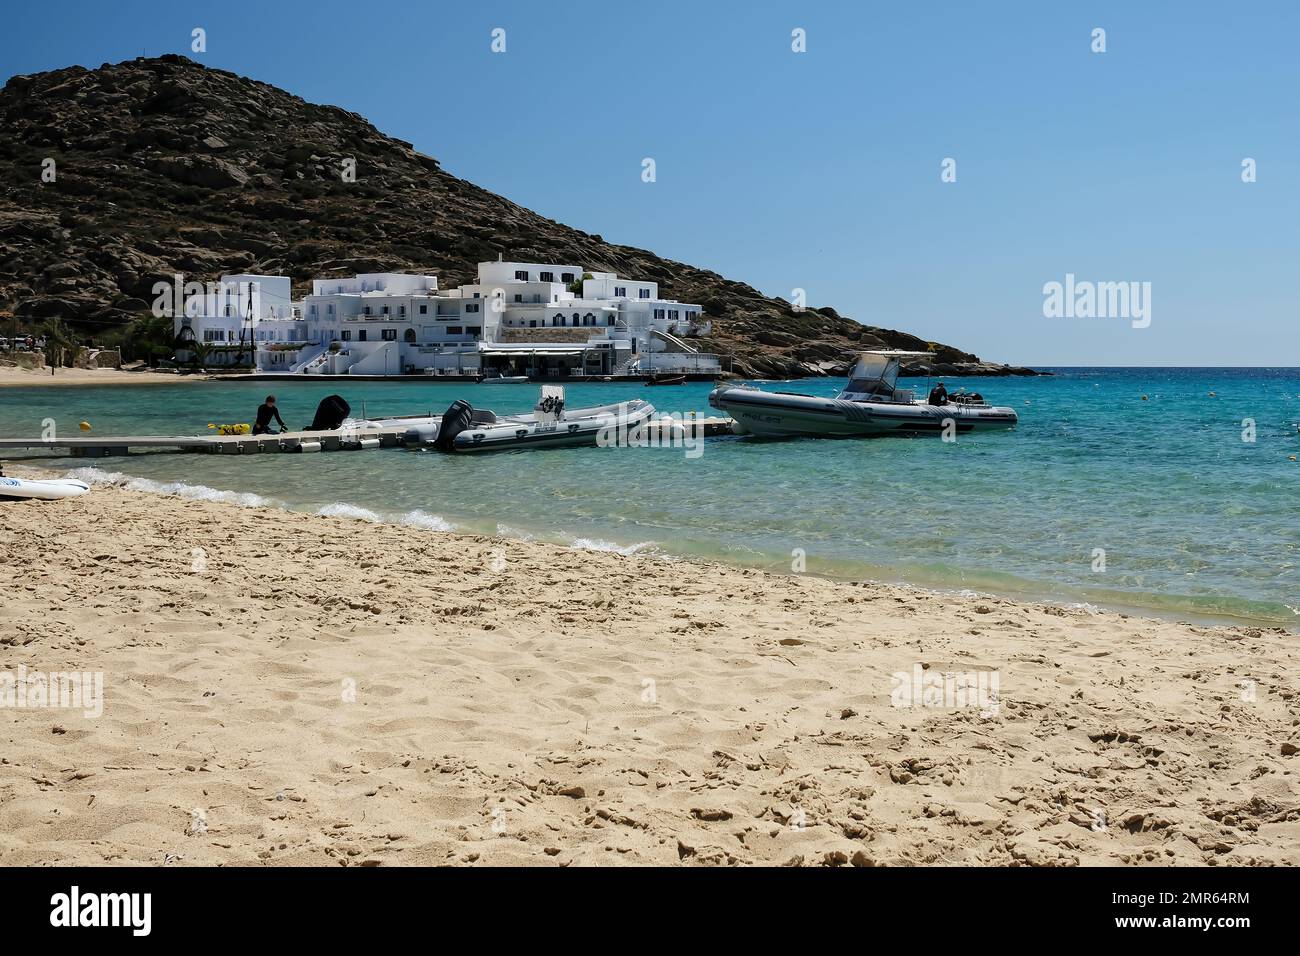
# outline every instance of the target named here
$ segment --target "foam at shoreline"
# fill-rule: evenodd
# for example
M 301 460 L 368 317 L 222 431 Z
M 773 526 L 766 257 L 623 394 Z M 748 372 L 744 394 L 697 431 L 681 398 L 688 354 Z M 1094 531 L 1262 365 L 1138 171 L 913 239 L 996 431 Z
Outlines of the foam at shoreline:
M 107 471 L 91 466 L 72 469 L 64 477 L 82 480 L 91 485 L 112 485 L 128 490 L 169 495 L 200 501 L 208 501 L 234 504 L 242 507 L 286 509 L 287 505 L 281 500 L 250 493 L 217 489 L 204 485 L 175 481 L 167 482 L 131 476 L 122 473 Z
M 1206 598 L 1121 591 L 1078 593 L 1007 575 L 954 570 L 946 574 L 940 569 L 896 568 L 829 560 L 805 573 L 837 580 L 909 586 L 938 595 L 995 597 L 1053 605 L 1093 613 L 1110 610 L 1169 620 L 1192 620 L 1210 624 L 1239 622 L 1300 629 L 1300 607 L 1227 597 Z M 593 536 L 539 533 L 496 522 L 494 535 L 506 540 L 547 541 L 577 550 L 633 556 L 651 556 L 670 561 L 710 561 L 740 568 L 755 568 L 778 574 L 791 573 L 784 560 L 750 547 L 668 548 L 656 540 L 624 543 Z M 251 507 L 303 512 L 281 499 L 178 482 L 138 478 L 89 466 L 72 469 L 64 474 L 92 485 L 112 485 L 130 490 Z M 411 527 L 432 532 L 474 534 L 474 529 L 418 509 L 402 513 L 389 514 L 339 500 L 311 511 L 318 516 Z

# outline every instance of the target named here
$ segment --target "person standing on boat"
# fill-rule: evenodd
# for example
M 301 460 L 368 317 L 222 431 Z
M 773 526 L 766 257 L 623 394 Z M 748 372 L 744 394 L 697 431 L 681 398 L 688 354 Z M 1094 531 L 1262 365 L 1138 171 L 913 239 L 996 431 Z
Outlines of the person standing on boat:
M 270 434 L 270 424 L 272 417 L 277 421 L 282 431 L 287 431 L 287 427 L 283 421 L 277 409 L 275 396 L 271 395 L 266 398 L 264 403 L 257 408 L 256 420 L 252 430 L 253 435 Z
M 930 405 L 940 406 L 948 404 L 948 394 L 943 382 L 941 381 L 930 391 L 928 401 Z

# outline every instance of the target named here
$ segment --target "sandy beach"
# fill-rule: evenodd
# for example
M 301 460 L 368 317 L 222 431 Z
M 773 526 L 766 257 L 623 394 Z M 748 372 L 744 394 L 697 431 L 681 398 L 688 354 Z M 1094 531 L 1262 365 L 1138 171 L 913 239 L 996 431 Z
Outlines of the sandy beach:
M 196 374 L 179 375 L 171 372 L 146 370 L 131 371 L 108 368 L 58 368 L 52 376 L 48 368 L 37 370 L 8 365 L 0 365 L 0 387 L 66 386 L 79 385 L 170 384 L 207 381 L 211 376 Z
M 102 707 L 0 707 L 0 864 L 661 865 L 1259 865 L 1300 863 L 1296 636 L 1280 630 L 1185 625 L 1113 614 L 621 555 L 279 512 L 97 486 L 87 497 L 55 502 L 0 502 L 0 546 L 8 573 L 0 609 L 0 672 L 102 672 Z M 927 695 L 932 675 L 970 675 L 967 688 L 954 681 Z

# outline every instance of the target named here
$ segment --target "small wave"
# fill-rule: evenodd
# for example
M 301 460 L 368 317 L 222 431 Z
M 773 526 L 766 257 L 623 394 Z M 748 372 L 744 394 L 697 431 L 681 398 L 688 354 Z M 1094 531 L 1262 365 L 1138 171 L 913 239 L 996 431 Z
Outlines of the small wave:
M 455 530 L 453 525 L 440 516 L 429 514 L 420 510 L 414 510 L 403 515 L 397 519 L 397 523 L 403 525 L 431 531 L 448 532 Z
M 1063 605 L 1066 609 L 1077 611 L 1091 615 L 1098 615 L 1104 613 L 1103 608 L 1090 602 L 1084 601 L 1079 602 L 1071 602 Z
M 125 475 L 121 473 L 105 471 L 92 467 L 81 467 L 69 471 L 65 477 L 82 480 L 91 485 L 113 485 L 126 490 L 171 495 L 194 500 L 228 503 L 246 507 L 284 507 L 278 500 L 251 493 L 243 493 L 212 488 L 204 485 L 194 485 L 179 481 L 163 482 Z
M 624 546 L 598 539 L 592 539 L 579 537 L 572 540 L 569 546 L 575 549 L 602 552 L 616 553 L 629 556 L 654 550 L 657 545 L 653 542 L 641 542 Z
M 454 526 L 439 515 L 430 514 L 420 510 L 414 510 L 398 516 L 388 517 L 378 512 L 345 502 L 335 502 L 321 508 L 316 512 L 318 516 L 359 520 L 371 523 L 391 523 L 430 531 L 449 532 L 454 530 Z
M 531 541 L 535 539 L 535 535 L 529 532 L 518 529 L 502 523 L 498 523 L 496 529 L 496 535 L 500 537 L 523 541 Z
M 336 502 L 319 509 L 316 514 L 320 516 L 328 517 L 347 518 L 367 521 L 373 523 L 379 523 L 383 520 L 380 515 L 374 511 L 357 506 L 341 502 Z

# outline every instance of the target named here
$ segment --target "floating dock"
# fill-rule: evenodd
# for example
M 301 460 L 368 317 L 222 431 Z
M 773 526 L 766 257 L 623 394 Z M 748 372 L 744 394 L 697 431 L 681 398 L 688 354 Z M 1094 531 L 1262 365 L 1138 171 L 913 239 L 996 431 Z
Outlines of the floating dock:
M 243 454 L 353 450 L 399 446 L 407 426 L 394 426 L 380 429 L 319 431 L 253 435 L 161 436 L 118 436 L 59 438 L 50 440 L 34 439 L 0 439 L 0 451 L 11 449 L 68 449 L 74 457 L 96 458 L 127 455 L 133 452 L 163 450 L 231 454 Z
M 378 428 L 288 432 L 277 434 L 245 435 L 147 436 L 82 436 L 46 440 L 39 438 L 0 438 L 0 452 L 8 450 L 68 450 L 73 457 L 93 458 L 112 457 L 147 451 L 180 451 L 225 454 L 304 453 L 365 450 L 399 447 L 409 426 L 403 424 Z M 729 418 L 705 417 L 685 420 L 686 424 L 702 429 L 704 438 L 731 434 L 733 421 Z M 682 419 L 655 419 L 643 426 L 656 439 L 665 421 L 683 425 Z

